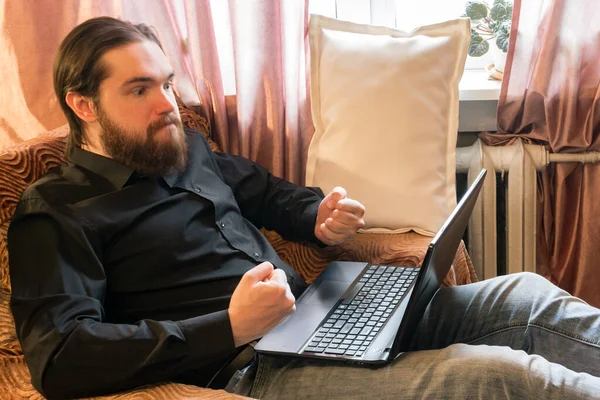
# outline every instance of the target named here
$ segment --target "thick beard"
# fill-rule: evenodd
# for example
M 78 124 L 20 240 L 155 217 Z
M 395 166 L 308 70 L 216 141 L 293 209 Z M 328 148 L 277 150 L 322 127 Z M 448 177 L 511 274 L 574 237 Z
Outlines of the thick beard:
M 142 175 L 152 177 L 167 176 L 177 172 L 183 172 L 187 165 L 187 144 L 182 124 L 174 112 L 148 125 L 145 135 L 138 132 L 125 130 L 112 120 L 98 107 L 97 112 L 98 121 L 103 130 L 101 141 L 105 152 L 113 159 Z M 176 129 L 172 135 L 172 140 L 162 143 L 158 142 L 154 138 L 158 130 L 171 123 L 175 124 Z

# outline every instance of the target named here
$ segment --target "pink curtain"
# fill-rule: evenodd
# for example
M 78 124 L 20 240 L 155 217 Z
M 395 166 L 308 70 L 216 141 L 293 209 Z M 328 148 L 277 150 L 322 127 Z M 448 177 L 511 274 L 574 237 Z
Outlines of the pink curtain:
M 307 63 L 308 45 L 306 38 L 308 15 L 308 0 L 229 0 L 227 4 L 227 29 L 230 34 L 224 39 L 220 35 L 218 43 L 215 28 L 217 24 L 223 24 L 222 14 L 217 21 L 214 8 L 217 4 L 208 0 L 185 0 L 189 49 L 180 57 L 189 56 L 191 68 L 188 73 L 191 80 L 195 80 L 199 104 L 206 110 L 211 121 L 213 136 L 224 151 L 244 156 L 265 166 L 274 174 L 300 184 L 304 182 L 305 166 L 308 147 L 313 132 L 308 93 Z M 220 57 L 219 46 L 232 49 L 233 72 L 235 78 L 234 93 L 225 93 L 223 76 L 224 62 Z
M 489 142 L 500 144 L 517 136 L 548 144 L 552 152 L 571 153 L 600 150 L 600 23 L 600 6 L 596 0 L 515 0 L 512 29 L 506 67 L 498 107 L 498 122 L 499 134 L 489 134 L 484 138 Z M 553 163 L 541 174 L 539 195 L 541 203 L 538 224 L 538 262 L 537 271 L 570 292 L 596 306 L 600 306 L 600 270 L 597 265 L 600 258 L 600 210 L 596 199 L 600 194 L 600 164 Z
M 184 46 L 179 48 L 178 58 L 184 60 L 186 77 L 190 84 L 187 91 L 184 85 L 179 85 L 182 79 L 178 78 L 178 87 L 183 101 L 202 115 L 209 119 L 213 137 L 224 151 L 229 151 L 229 127 L 224 89 L 218 50 L 212 9 L 210 0 L 184 0 L 184 16 L 186 35 L 181 26 L 174 28 Z M 174 0 L 168 0 L 167 5 L 170 21 L 174 24 L 176 11 Z
M 54 55 L 62 38 L 76 23 L 81 11 L 78 2 L 69 1 L 57 2 L 51 0 L 31 1 L 33 0 L 17 1 L 10 0 L 1 2 L 0 21 L 2 28 L 0 39 L 0 149 L 37 135 L 44 130 L 54 128 L 67 123 L 55 98 L 52 85 L 52 68 Z M 48 22 L 57 20 L 61 22 L 54 24 Z

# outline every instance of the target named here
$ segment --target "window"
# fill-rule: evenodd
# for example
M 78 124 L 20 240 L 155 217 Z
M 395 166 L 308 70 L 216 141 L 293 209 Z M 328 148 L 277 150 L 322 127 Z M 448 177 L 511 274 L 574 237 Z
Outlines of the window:
M 466 0 L 423 0 L 419 1 L 411 0 L 310 0 L 308 12 L 358 23 L 381 25 L 392 27 L 405 31 L 410 31 L 419 26 L 431 24 L 458 17 L 464 14 Z M 492 57 L 492 51 L 481 57 L 467 57 L 466 69 L 483 69 L 487 65 L 493 62 Z

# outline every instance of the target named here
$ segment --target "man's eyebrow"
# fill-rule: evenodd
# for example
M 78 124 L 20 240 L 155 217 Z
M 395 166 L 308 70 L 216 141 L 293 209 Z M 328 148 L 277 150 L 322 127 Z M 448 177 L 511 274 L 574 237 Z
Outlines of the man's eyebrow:
M 153 78 L 146 76 L 139 76 L 128 79 L 120 86 L 124 87 L 128 85 L 136 83 L 154 82 L 157 81 Z M 164 81 L 169 81 L 173 79 L 175 75 L 174 72 L 171 72 Z

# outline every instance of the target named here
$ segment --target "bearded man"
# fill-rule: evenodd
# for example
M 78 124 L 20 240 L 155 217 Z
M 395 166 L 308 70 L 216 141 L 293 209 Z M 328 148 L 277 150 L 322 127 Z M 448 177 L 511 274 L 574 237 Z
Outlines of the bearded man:
M 302 188 L 271 175 L 266 169 L 241 157 L 212 152 L 202 134 L 182 128 L 173 90 L 174 73 L 154 33 L 147 27 L 104 17 L 86 21 L 69 33 L 59 48 L 54 70 L 54 89 L 71 128 L 68 150 L 69 165 L 54 168 L 23 192 L 8 233 L 12 293 L 11 304 L 17 330 L 34 387 L 49 398 L 93 396 L 169 380 L 191 383 L 263 398 L 506 398 L 585 398 L 600 392 L 600 312 L 533 274 L 520 274 L 438 291 L 422 320 L 411 349 L 384 367 L 377 369 L 266 356 L 251 360 L 237 374 L 225 374 L 252 341 L 264 335 L 295 309 L 295 298 L 307 287 L 301 277 L 279 257 L 257 228 L 264 227 L 278 231 L 284 238 L 326 245 L 341 243 L 363 226 L 364 207 L 338 187 L 326 196 L 317 188 Z

